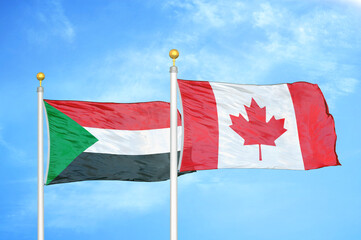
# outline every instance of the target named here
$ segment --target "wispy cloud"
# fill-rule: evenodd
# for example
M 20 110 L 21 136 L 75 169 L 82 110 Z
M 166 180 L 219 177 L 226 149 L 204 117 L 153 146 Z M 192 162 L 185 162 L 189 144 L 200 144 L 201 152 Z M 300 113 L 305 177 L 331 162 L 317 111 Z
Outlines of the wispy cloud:
M 353 6 L 360 7 L 361 9 L 361 1 L 359 0 L 328 0 L 330 1 L 342 3 L 347 4 L 349 4 Z
M 327 93 L 329 106 L 332 108 L 335 106 L 337 98 L 355 93 L 357 88 L 359 84 L 359 80 L 352 78 L 345 77 L 340 79 L 339 78 L 335 79 L 330 79 L 330 81 L 328 81 L 320 85 L 321 89 L 325 92 Z
M 301 15 L 297 15 L 282 7 L 274 6 L 268 3 L 260 4 L 260 9 L 254 11 L 253 15 L 254 19 L 254 26 L 260 28 L 264 32 L 267 37 L 266 41 L 258 41 L 257 48 L 262 50 L 262 56 L 269 59 L 269 71 L 281 64 L 288 66 L 293 65 L 294 72 L 298 74 L 296 79 L 318 83 L 327 94 L 332 105 L 336 98 L 353 93 L 359 82 L 358 66 L 353 63 L 352 56 L 348 59 L 344 58 L 345 53 L 349 52 L 351 56 L 357 52 L 361 52 L 361 33 L 354 28 L 360 22 L 357 16 L 350 15 L 346 15 L 342 12 L 331 8 L 322 10 L 315 8 L 306 13 Z M 304 79 L 298 79 L 299 75 Z
M 178 24 L 182 26 L 186 25 L 191 18 L 192 24 L 187 25 L 188 29 L 179 36 L 186 42 L 190 52 L 183 61 L 184 65 L 180 74 L 204 80 L 227 81 L 245 83 L 267 83 L 300 81 L 308 81 L 323 84 L 324 81 L 344 81 L 345 75 L 350 76 L 356 83 L 351 86 L 357 86 L 358 78 L 358 66 L 343 61 L 343 55 L 352 49 L 354 55 L 356 50 L 360 52 L 361 34 L 355 27 L 360 21 L 356 15 L 346 15 L 341 9 L 312 7 L 306 12 L 298 12 L 286 7 L 268 2 L 258 4 L 244 3 L 238 6 L 234 6 L 235 2 L 224 6 L 213 1 L 188 1 L 184 3 L 171 2 L 176 12 L 178 7 L 184 10 Z M 230 9 L 235 9 L 242 17 L 238 18 L 230 13 Z M 212 5 L 210 14 L 200 6 Z M 201 15 L 196 19 L 203 19 L 199 22 L 193 19 L 193 15 Z M 205 40 L 212 41 L 212 49 L 209 44 L 204 44 Z M 229 49 L 228 45 L 239 46 L 238 48 Z M 291 66 L 291 68 L 282 68 L 282 65 Z M 288 78 L 283 78 L 287 71 Z M 233 19 L 242 19 L 234 22 Z M 222 15 L 225 11 L 229 14 Z M 224 24 L 213 24 L 219 22 Z M 173 39 L 177 43 L 177 38 Z
M 278 9 L 273 9 L 269 3 L 261 3 L 260 5 L 260 9 L 253 12 L 253 16 L 254 22 L 253 21 L 254 26 L 258 27 L 273 26 L 273 27 L 280 26 L 284 20 L 284 14 Z
M 90 228 L 95 230 L 97 226 L 101 226 L 100 222 L 107 221 L 109 218 L 122 220 L 126 214 L 134 217 L 143 215 L 166 207 L 168 210 L 169 200 L 169 182 L 145 183 L 129 182 L 107 181 L 89 181 L 87 182 L 81 182 L 47 186 L 44 188 L 46 228 L 69 228 L 74 230 L 88 232 Z M 37 214 L 36 205 L 36 197 L 33 195 L 22 196 L 16 203 L 17 207 L 14 211 L 3 216 L 3 220 L 10 224 L 14 229 L 5 229 L 8 231 L 16 231 L 20 224 L 28 223 L 35 219 Z
M 80 100 L 84 100 L 118 102 L 139 102 L 159 100 L 169 101 L 169 91 L 164 91 L 165 88 L 169 88 L 169 74 L 166 66 L 171 66 L 171 61 L 168 55 L 169 49 L 158 45 L 147 49 L 140 49 L 116 50 L 101 57 L 96 59 L 92 62 L 87 63 L 83 68 L 78 67 L 77 71 L 80 75 L 73 77 L 78 81 L 63 81 L 62 88 L 62 93 L 68 96 L 72 96 Z M 78 89 L 82 89 L 81 93 Z
M 228 24 L 236 24 L 241 23 L 244 19 L 244 5 L 242 2 L 232 1 L 218 1 L 196 0 L 188 0 L 183 2 L 177 1 L 169 1 L 163 6 L 166 8 L 174 8 L 180 18 L 186 10 L 187 18 L 183 21 L 187 21 L 191 20 L 191 22 L 199 24 L 207 28 L 211 28 L 215 27 L 218 28 L 226 26 Z
M 111 182 L 107 181 L 101 182 L 92 182 L 86 182 L 66 184 L 50 186 L 45 188 L 45 196 L 46 200 L 45 204 L 47 223 L 48 227 L 65 228 L 72 228 L 74 229 L 88 231 L 90 227 L 95 228 L 101 222 L 110 217 L 114 218 L 114 212 L 121 220 L 121 216 L 131 213 L 133 216 L 140 215 L 153 211 L 163 207 L 168 204 L 168 186 L 165 182 L 159 183 L 144 183 L 122 182 Z
M 84 66 L 83 76 L 75 77 L 79 81 L 63 82 L 63 87 L 75 96 L 79 95 L 79 88 L 83 89 L 83 93 L 87 100 L 131 102 L 158 100 L 169 100 L 169 92 L 163 90 L 169 88 L 169 75 L 164 66 L 170 66 L 170 60 L 166 53 L 173 47 L 179 48 L 181 54 L 178 61 L 180 78 L 230 82 L 263 84 L 279 82 L 308 81 L 323 85 L 327 81 L 341 81 L 345 78 L 352 78 L 356 82 L 351 86 L 357 86 L 358 79 L 357 66 L 353 63 L 344 62 L 344 56 L 349 50 L 352 55 L 357 51 L 361 52 L 361 34 L 354 26 L 359 22 L 354 15 L 347 16 L 340 10 L 313 7 L 306 12 L 299 13 L 283 6 L 265 2 L 258 4 L 229 1 L 223 2 L 200 0 L 188 0 L 183 2 L 173 1 L 163 3 L 163 10 L 173 17 L 174 27 L 155 40 L 149 40 L 142 49 L 137 48 L 121 49 L 110 52 Z M 102 92 L 94 91 L 101 88 Z M 95 96 L 92 92 L 99 92 Z M 333 95 L 337 98 L 342 95 Z
M 73 42 L 75 35 L 75 30 L 73 25 L 69 19 L 66 15 L 63 7 L 60 0 L 49 0 L 51 1 L 41 2 L 41 5 L 39 4 L 38 10 L 35 15 L 38 23 L 36 28 L 31 28 L 28 30 L 28 34 L 31 41 L 40 42 L 42 43 L 47 41 L 51 37 L 59 37 L 64 40 L 68 42 Z
M 3 129 L 4 128 L 0 127 L 0 147 L 3 147 L 8 154 L 8 156 L 14 159 L 19 160 L 20 160 L 24 159 L 26 155 L 25 151 L 24 151 L 15 144 L 12 144 L 5 140 L 3 136 Z

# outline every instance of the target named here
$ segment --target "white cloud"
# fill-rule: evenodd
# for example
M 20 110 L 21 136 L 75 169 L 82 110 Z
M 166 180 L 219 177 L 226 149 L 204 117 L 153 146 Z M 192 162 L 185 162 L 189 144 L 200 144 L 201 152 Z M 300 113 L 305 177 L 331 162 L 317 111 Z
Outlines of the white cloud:
M 270 25 L 276 26 L 277 25 L 282 22 L 283 15 L 281 11 L 276 11 L 276 9 L 272 8 L 270 4 L 268 3 L 262 3 L 260 6 L 261 9 L 257 11 L 253 12 L 254 24 L 254 26 L 259 27 L 264 27 Z
M 36 12 L 36 16 L 39 23 L 36 29 L 31 27 L 28 31 L 29 36 L 32 41 L 39 42 L 46 42 L 51 36 L 55 36 L 59 37 L 68 42 L 73 42 L 75 35 L 75 30 L 73 25 L 68 18 L 65 13 L 62 5 L 60 0 L 53 0 L 42 3 L 41 4 L 38 11 Z
M 89 77 L 92 84 L 86 84 L 85 88 L 100 89 L 101 87 L 102 91 L 98 96 L 92 96 L 93 100 L 101 101 L 124 102 L 139 102 L 159 100 L 168 100 L 169 96 L 169 92 L 164 92 L 163 89 L 169 85 L 169 75 L 168 70 L 171 65 L 171 60 L 168 55 L 169 50 L 158 45 L 153 48 L 143 49 L 139 50 L 135 49 L 123 50 L 115 51 L 106 55 L 95 63 L 96 68 Z M 86 93 L 96 92 L 89 89 Z M 83 86 L 78 87 L 84 88 L 84 82 L 80 82 Z M 76 93 L 76 89 L 70 88 Z
M 174 47 L 180 49 L 180 56 L 177 62 L 180 78 L 241 83 L 273 83 L 281 81 L 294 81 L 295 77 L 291 76 L 287 79 L 272 79 L 275 71 L 279 66 L 292 64 L 295 69 L 294 73 L 303 77 L 299 80 L 321 83 L 329 79 L 337 79 L 341 82 L 344 77 L 343 69 L 337 53 L 333 53 L 334 48 L 354 49 L 361 49 L 357 43 L 361 41 L 361 36 L 353 26 L 355 26 L 354 18 L 332 9 L 322 9 L 314 8 L 300 15 L 282 6 L 277 6 L 268 2 L 257 5 L 228 1 L 224 2 L 199 0 L 190 0 L 182 2 L 171 1 L 164 4 L 163 10 L 170 13 L 174 20 L 174 27 L 155 41 L 149 41 L 145 47 L 141 49 L 132 48 L 115 50 L 85 65 L 83 71 L 78 67 L 81 76 L 74 76 L 78 81 L 63 82 L 63 87 L 73 96 L 79 96 L 79 89 L 83 89 L 82 93 L 87 100 L 125 102 L 137 102 L 169 99 L 169 80 L 168 67 L 172 65 L 167 52 Z M 356 71 L 356 66 L 351 66 L 347 71 L 350 78 L 358 79 L 352 73 Z M 254 29 L 241 30 L 247 26 Z M 281 74 L 282 68 L 276 73 Z M 101 93 L 95 90 L 102 89 Z M 253 34 L 250 39 L 249 34 Z
M 347 4 L 351 4 L 352 6 L 361 7 L 361 0 L 332 0 L 330 1 L 334 1 Z
M 296 15 L 288 9 L 267 4 L 260 4 L 260 10 L 256 10 L 253 15 L 255 19 L 255 25 L 263 30 L 267 37 L 267 41 L 261 41 L 257 42 L 257 48 L 262 50 L 257 53 L 252 53 L 259 58 L 267 58 L 266 62 L 270 71 L 275 67 L 280 65 L 293 66 L 298 77 L 303 76 L 300 80 L 313 82 L 319 84 L 327 97 L 328 104 L 334 107 L 337 98 L 353 93 L 358 84 L 357 75 L 358 77 L 357 65 L 344 63 L 342 57 L 345 53 L 351 49 L 353 53 L 360 51 L 361 35 L 356 29 L 358 19 L 351 15 L 346 15 L 339 11 L 332 8 L 328 9 L 314 9 L 300 16 Z
M 181 55 L 178 60 L 179 78 L 242 83 L 273 83 L 281 81 L 294 81 L 299 76 L 286 79 L 271 79 L 269 74 L 275 71 L 279 66 L 292 64 L 296 70 L 293 74 L 303 76 L 300 80 L 314 82 L 321 84 L 328 81 L 343 82 L 345 70 L 352 79 L 357 79 L 352 73 L 356 73 L 356 66 L 351 65 L 346 69 L 346 64 L 340 62 L 338 53 L 332 51 L 340 51 L 349 49 L 360 50 L 361 35 L 355 30 L 356 21 L 353 16 L 345 16 L 343 12 L 331 8 L 325 9 L 313 8 L 300 15 L 284 7 L 265 2 L 258 5 L 234 2 L 226 2 L 198 0 L 190 0 L 182 2 L 171 1 L 164 4 L 165 11 L 172 10 L 170 14 L 178 14 L 175 21 L 173 31 L 168 31 L 166 36 L 156 42 L 150 42 L 145 50 L 130 49 L 126 51 L 120 50 L 109 54 L 101 62 L 94 75 L 109 79 L 104 94 L 97 96 L 97 100 L 108 101 L 142 101 L 159 99 L 168 100 L 168 91 L 165 95 L 163 90 L 168 88 L 169 81 L 168 68 L 170 61 L 167 54 L 171 46 L 179 46 Z M 248 42 L 247 37 L 248 33 L 241 30 L 244 26 L 253 26 L 256 36 L 262 35 L 266 38 L 252 36 L 252 41 Z M 342 95 L 336 94 L 335 97 L 353 93 L 338 88 Z M 228 43 L 229 39 L 234 39 L 233 43 Z M 212 45 L 206 42 L 212 40 Z M 278 71 L 284 71 L 281 67 Z
M 88 232 L 92 229 L 96 229 L 110 219 L 115 219 L 115 221 L 122 221 L 159 211 L 168 211 L 169 207 L 170 195 L 169 181 L 147 183 L 120 181 L 88 181 L 84 182 L 79 182 L 46 186 L 44 188 L 44 196 L 45 228 L 64 228 L 82 232 Z M 15 231 L 19 226 L 29 222 L 37 216 L 36 200 L 35 193 L 37 189 L 31 189 L 31 195 L 23 196 L 16 202 L 17 206 L 16 210 L 7 214 L 3 220 L 9 223 L 13 228 L 7 229 L 7 231 Z M 188 187 L 198 182 L 201 184 L 206 181 L 195 174 L 189 174 L 179 178 L 179 191 L 186 191 Z M 19 181 L 11 181 L 17 184 L 26 182 L 30 182 L 32 186 L 36 186 L 36 179 L 28 179 Z
M 24 151 L 20 148 L 18 148 L 16 144 L 12 144 L 5 140 L 2 133 L 3 129 L 4 128 L 0 127 L 0 146 L 2 146 L 8 152 L 8 156 L 19 161 L 23 161 L 26 155 L 25 151 Z
M 115 221 L 126 221 L 126 219 L 135 218 L 156 211 L 163 211 L 164 208 L 169 209 L 169 181 L 149 183 L 118 181 L 87 181 L 85 182 L 79 182 L 46 186 L 44 188 L 44 198 L 45 228 L 67 228 L 82 232 L 88 232 L 102 225 L 101 223 L 110 219 L 118 219 Z M 16 208 L 11 212 L 5 213 L 2 220 L 8 223 L 6 231 L 17 231 L 18 227 L 23 227 L 36 219 L 37 207 L 36 189 L 31 186 L 30 194 L 21 196 L 16 202 Z M 28 179 L 19 181 L 13 181 L 10 183 L 19 184 L 29 182 L 32 186 L 36 186 L 36 179 Z
M 350 94 L 354 93 L 360 81 L 354 78 L 345 77 L 341 77 L 341 78 L 334 79 L 330 79 L 324 83 L 323 82 L 320 86 L 321 90 L 325 93 L 328 98 L 327 101 L 330 108 L 334 108 L 336 104 L 336 100 L 340 97 L 349 95 Z
M 342 92 L 347 94 L 355 92 L 355 88 L 357 87 L 358 82 L 359 81 L 353 78 L 342 78 L 340 82 L 340 87 L 339 87 Z
M 234 1 L 218 1 L 196 0 L 188 0 L 183 2 L 179 1 L 168 1 L 164 6 L 167 8 L 179 8 L 183 11 L 186 11 L 187 17 L 185 21 L 192 20 L 192 22 L 199 24 L 207 28 L 212 27 L 218 28 L 223 27 L 229 24 L 236 24 L 241 23 L 244 19 L 244 5 L 242 2 Z M 178 14 L 182 17 L 183 12 Z
M 46 223 L 48 227 L 63 228 L 72 228 L 81 231 L 88 231 L 89 228 L 96 228 L 101 222 L 110 218 L 123 219 L 124 215 L 139 216 L 163 208 L 169 204 L 169 185 L 167 182 L 151 183 L 123 182 L 111 181 L 90 181 L 84 182 L 45 186 L 45 207 Z

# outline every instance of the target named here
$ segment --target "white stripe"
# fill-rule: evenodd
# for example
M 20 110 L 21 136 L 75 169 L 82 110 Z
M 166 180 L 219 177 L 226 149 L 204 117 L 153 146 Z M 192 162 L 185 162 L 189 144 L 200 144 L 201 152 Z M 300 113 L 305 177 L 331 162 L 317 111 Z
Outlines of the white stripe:
M 298 132 L 296 118 L 292 101 L 287 84 L 269 85 L 262 86 L 252 85 L 242 85 L 218 83 L 210 83 L 214 93 L 217 105 L 219 128 L 219 147 L 218 168 L 262 168 L 291 169 L 304 170 L 304 165 L 299 142 Z M 284 128 L 288 130 L 275 141 L 276 146 L 261 145 L 262 161 L 259 161 L 259 145 L 243 145 L 244 139 L 231 128 L 232 122 L 230 118 L 230 114 L 237 116 L 241 114 L 244 118 L 248 120 L 248 116 L 244 106 L 250 106 L 252 98 L 256 101 L 261 108 L 266 107 L 266 121 L 268 122 L 274 115 L 276 119 L 285 118 Z
M 170 128 L 146 130 L 121 130 L 105 129 L 85 127 L 86 130 L 96 137 L 99 141 L 94 144 L 84 151 L 86 152 L 114 154 L 123 155 L 144 155 L 149 154 L 170 153 Z M 178 150 L 181 149 L 180 145 L 181 141 L 180 141 L 182 133 L 182 127 L 178 125 Z

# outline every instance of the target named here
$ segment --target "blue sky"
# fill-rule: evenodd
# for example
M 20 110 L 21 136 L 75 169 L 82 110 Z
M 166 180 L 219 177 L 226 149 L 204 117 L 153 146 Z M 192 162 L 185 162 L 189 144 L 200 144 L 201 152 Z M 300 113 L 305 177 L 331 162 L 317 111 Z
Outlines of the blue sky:
M 159 100 L 169 101 L 169 50 L 176 47 L 180 52 L 178 77 L 184 79 L 256 84 L 266 84 L 301 81 L 316 83 L 321 87 L 335 120 L 338 138 L 337 151 L 342 167 L 332 167 L 309 171 L 237 169 L 202 171 L 179 178 L 179 239 L 356 239 L 361 239 L 361 149 L 360 145 L 361 37 L 361 0 L 292 1 L 288 0 L 264 1 L 218 1 L 196 0 L 174 1 L 16 1 L 0 2 L 0 69 L 1 73 L 0 118 L 0 190 L 0 239 L 36 239 L 37 220 L 37 144 L 36 72 L 43 71 L 47 77 L 43 83 L 46 98 L 122 102 L 135 102 Z M 107 181 L 97 181 L 45 186 L 45 239 L 169 239 L 169 181 L 158 183 L 142 183 Z

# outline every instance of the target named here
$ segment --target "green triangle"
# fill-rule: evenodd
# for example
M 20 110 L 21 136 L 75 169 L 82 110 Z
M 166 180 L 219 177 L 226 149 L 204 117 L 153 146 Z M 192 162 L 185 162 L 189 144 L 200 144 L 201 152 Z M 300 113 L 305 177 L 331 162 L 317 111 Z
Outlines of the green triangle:
M 47 178 L 46 185 L 50 184 L 52 180 L 54 180 L 75 158 L 93 144 L 99 140 L 96 138 L 80 125 L 69 117 L 46 102 L 44 101 L 48 119 L 49 132 L 50 138 L 50 155 Z

